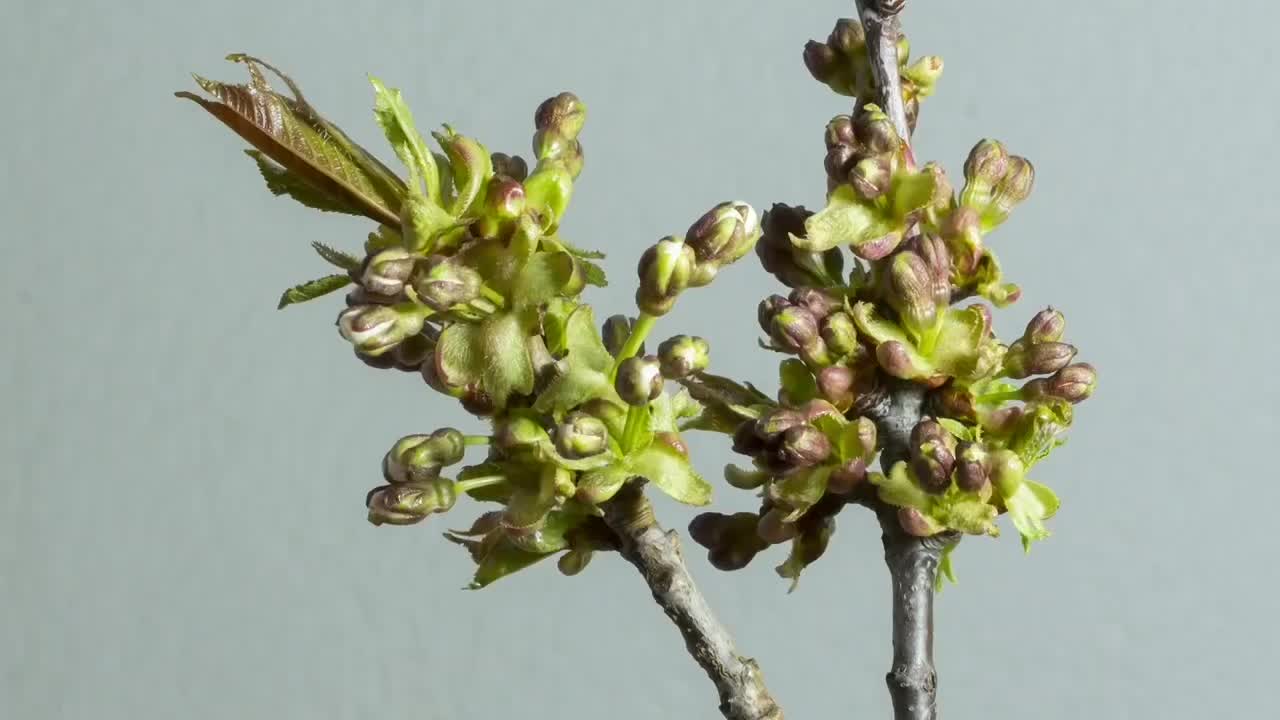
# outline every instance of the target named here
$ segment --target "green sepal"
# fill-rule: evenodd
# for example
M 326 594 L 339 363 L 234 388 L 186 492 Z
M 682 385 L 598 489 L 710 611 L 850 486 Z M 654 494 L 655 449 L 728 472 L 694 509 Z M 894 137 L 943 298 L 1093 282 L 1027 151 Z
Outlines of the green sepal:
M 352 280 L 348 274 L 333 274 L 297 285 L 285 291 L 279 299 L 277 309 L 282 309 L 290 305 L 304 302 L 318 298 L 336 291 L 350 284 Z

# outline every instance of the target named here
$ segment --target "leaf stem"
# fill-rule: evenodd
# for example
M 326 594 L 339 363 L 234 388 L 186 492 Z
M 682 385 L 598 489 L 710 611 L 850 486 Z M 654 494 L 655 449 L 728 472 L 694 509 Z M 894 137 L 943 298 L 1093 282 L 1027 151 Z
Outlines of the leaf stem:
M 469 446 L 477 446 L 490 444 L 492 439 L 490 436 L 480 435 L 464 435 L 464 445 Z
M 628 408 L 621 445 L 624 453 L 628 453 L 635 450 L 640 436 L 643 432 L 645 423 L 649 416 L 648 405 L 635 406 L 633 405 Z
M 636 319 L 626 340 L 616 356 L 615 361 L 610 371 L 609 376 L 611 382 L 615 379 L 621 362 L 635 355 L 642 345 L 656 323 L 657 317 L 643 312 Z
M 483 476 L 456 481 L 456 492 L 463 493 L 473 490 L 494 485 L 507 481 L 506 475 L 491 475 L 489 476 Z
M 493 303 L 498 308 L 504 308 L 506 305 L 506 298 L 500 293 L 486 285 L 481 285 L 480 292 L 483 297 Z
M 977 396 L 975 402 L 979 404 L 999 404 L 1012 400 L 1014 401 L 1022 399 L 1022 390 L 1016 390 L 997 392 Z

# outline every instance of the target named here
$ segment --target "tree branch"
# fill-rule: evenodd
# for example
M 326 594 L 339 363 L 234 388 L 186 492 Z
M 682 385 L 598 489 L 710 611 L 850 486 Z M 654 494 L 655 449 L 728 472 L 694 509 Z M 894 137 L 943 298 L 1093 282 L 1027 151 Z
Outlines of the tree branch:
M 658 604 L 681 632 L 690 654 L 716 686 L 720 699 L 720 711 L 727 720 L 783 720 L 783 713 L 766 688 L 762 674 L 755 660 L 738 655 L 729 632 L 716 618 L 684 565 L 676 532 L 662 529 L 655 520 L 652 509 L 639 484 L 627 484 L 605 507 L 605 521 L 621 540 L 620 554 L 637 569 L 644 578 Z
M 886 680 L 894 707 L 894 720 L 934 720 L 937 716 L 936 698 L 937 678 L 932 656 L 934 588 L 943 550 L 959 540 L 958 534 L 951 532 L 928 538 L 912 537 L 902 529 L 894 509 L 878 504 L 877 513 L 882 529 L 885 560 L 891 575 L 893 611 L 893 663 Z M 860 20 L 864 27 L 869 58 L 876 81 L 877 100 L 902 139 L 908 163 L 915 164 L 910 147 L 910 132 L 902 96 L 897 47 L 899 28 L 897 17 L 906 0 L 856 0 Z M 886 474 L 895 463 L 908 459 L 910 432 L 924 412 L 924 388 L 900 381 L 891 388 L 887 400 L 869 412 L 884 440 L 880 463 Z

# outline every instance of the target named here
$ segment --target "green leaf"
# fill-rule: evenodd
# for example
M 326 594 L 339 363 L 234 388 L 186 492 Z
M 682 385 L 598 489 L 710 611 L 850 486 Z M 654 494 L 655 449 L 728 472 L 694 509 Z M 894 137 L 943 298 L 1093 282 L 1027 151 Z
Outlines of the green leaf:
M 696 418 L 703 413 L 703 406 L 692 398 L 687 389 L 682 389 L 675 395 L 664 393 L 650 404 L 650 427 L 653 432 L 680 432 L 680 421 L 692 418 Z
M 980 311 L 975 307 L 960 309 L 948 309 L 945 315 L 930 358 L 932 366 L 939 372 L 955 377 L 966 378 L 972 377 L 978 364 L 979 354 L 978 349 L 983 337 L 985 324 Z
M 378 230 L 369 234 L 364 245 L 366 255 L 372 255 L 379 251 L 395 247 L 403 246 L 403 239 L 399 231 L 399 224 L 395 227 L 380 225 Z
M 508 538 L 498 535 L 494 541 L 485 541 L 482 555 L 473 579 L 467 589 L 476 590 L 483 588 L 502 578 L 524 569 L 550 556 L 555 553 L 539 553 L 523 550 L 515 546 Z
M 377 78 L 369 76 L 375 91 L 375 118 L 398 157 L 410 172 L 410 190 L 415 193 L 424 192 L 418 183 L 424 183 L 425 197 L 438 207 L 441 203 L 440 179 L 434 156 L 428 149 L 424 140 L 415 127 L 412 115 L 403 99 L 399 89 L 389 89 Z
M 1032 542 L 1049 537 L 1050 533 L 1043 522 L 1057 512 L 1060 505 L 1059 499 L 1047 486 L 1024 479 L 1013 494 L 1004 498 L 1005 506 L 1012 522 L 1022 537 L 1024 551 L 1029 552 Z
M 891 467 L 888 475 L 877 473 L 869 473 L 868 478 L 877 488 L 879 498 L 890 505 L 897 507 L 914 507 L 927 513 L 931 505 L 931 499 L 917 484 L 911 476 L 906 461 L 899 461 Z
M 454 387 L 462 387 L 481 380 L 484 364 L 483 352 L 479 349 L 481 329 L 479 325 L 457 321 L 445 328 L 437 340 L 436 359 L 436 368 L 441 379 L 447 384 Z
M 361 266 L 361 260 L 347 253 L 333 248 L 318 242 L 312 242 L 312 247 L 324 260 L 337 267 L 346 270 L 355 270 Z
M 694 471 L 687 458 L 669 445 L 662 442 L 655 442 L 627 460 L 627 466 L 634 474 L 645 478 L 675 500 L 688 505 L 703 506 L 710 502 L 712 490 L 711 485 Z
M 360 207 L 324 193 L 269 158 L 259 150 L 244 150 L 257 164 L 270 192 L 276 196 L 289 196 L 303 205 L 317 210 L 363 216 L 364 214 Z
M 957 546 L 958 548 L 958 543 L 952 543 L 944 546 L 940 560 L 938 572 L 935 581 L 935 592 L 941 592 L 944 585 L 944 578 L 952 584 L 959 584 L 954 571 L 952 555 Z
M 825 493 L 831 472 L 835 469 L 831 466 L 822 466 L 794 473 L 769 483 L 766 491 L 769 498 L 775 505 L 790 510 L 785 519 L 789 522 L 797 520 L 822 498 Z
M 265 62 L 242 54 L 232 54 L 226 59 L 247 65 L 251 85 L 230 85 L 194 76 L 198 85 L 216 99 L 211 100 L 188 92 L 177 92 L 176 96 L 195 102 L 261 152 L 315 191 L 309 198 L 315 202 L 318 195 L 328 198 L 331 206 L 344 208 L 397 228 L 400 204 L 406 192 L 405 184 L 380 162 L 316 112 L 307 102 L 293 81 Z M 285 97 L 275 92 L 264 79 L 263 68 L 272 71 L 290 88 L 293 97 Z
M 796 358 L 788 358 L 779 364 L 780 385 L 786 400 L 791 405 L 800 405 L 818 396 L 816 380 L 813 374 L 803 361 Z
M 543 309 L 541 320 L 542 331 L 548 351 L 557 356 L 567 352 L 568 348 L 567 329 L 568 320 L 579 307 L 576 303 L 565 298 L 553 298 Z
M 482 360 L 483 373 L 482 386 L 498 407 L 504 407 L 511 394 L 527 394 L 533 391 L 535 374 L 525 341 L 527 335 L 521 324 L 519 316 L 513 313 L 496 313 L 482 322 L 478 336 L 479 341 L 476 351 Z
M 791 235 L 792 242 L 799 249 L 810 252 L 823 252 L 844 245 L 851 245 L 855 250 L 879 246 L 871 254 L 875 257 L 883 257 L 899 242 L 903 229 L 900 221 L 896 223 L 890 215 L 858 197 L 850 185 L 839 185 L 829 196 L 826 207 L 805 220 L 805 233 L 803 237 Z
M 479 502 L 494 502 L 504 504 L 508 503 L 515 487 L 509 481 L 467 489 L 466 494 L 471 498 Z M 456 478 L 460 481 L 481 477 L 509 474 L 508 468 L 498 462 L 485 462 L 479 464 L 468 466 L 459 471 Z
M 522 308 L 538 306 L 561 294 L 566 285 L 573 279 L 575 267 L 573 258 L 568 252 L 538 252 L 533 255 L 516 276 L 512 288 L 513 307 Z
M 890 198 L 892 205 L 893 218 L 904 218 L 909 214 L 926 206 L 932 201 L 937 190 L 936 176 L 930 172 L 903 172 L 895 173 L 890 191 Z
M 835 529 L 834 517 L 825 517 L 816 526 L 805 528 L 792 540 L 790 553 L 786 561 L 774 569 L 780 577 L 791 580 L 788 593 L 796 591 L 801 573 L 806 567 L 820 558 L 825 552 Z
M 566 349 L 573 360 L 597 371 L 608 371 L 612 366 L 613 358 L 605 346 L 599 332 L 592 308 L 587 305 L 581 305 L 569 318 L 565 326 Z
M 581 267 L 587 283 L 594 286 L 603 287 L 608 285 L 606 274 L 601 266 L 591 261 L 605 258 L 605 253 L 586 250 L 575 247 L 558 236 L 550 239 L 573 256 Z
M 614 360 L 604 346 L 596 326 L 592 310 L 589 306 L 581 305 L 568 316 L 558 340 L 566 353 L 565 357 L 556 363 L 556 375 L 535 401 L 534 408 L 539 412 L 559 415 L 592 399 L 603 398 L 621 404 L 613 384 L 606 375 Z
M 579 477 L 577 484 L 577 499 L 592 505 L 598 505 L 609 500 L 618 492 L 628 479 L 636 476 L 625 464 L 614 464 L 585 473 Z
M 551 511 L 536 529 L 529 532 L 517 533 L 510 533 L 508 537 L 512 544 L 519 549 L 538 554 L 553 553 L 568 548 L 570 544 L 565 535 L 582 523 L 585 513 L 565 510 Z
M 598 251 L 583 249 L 573 245 L 557 235 L 554 239 L 561 247 L 578 259 L 587 260 L 605 259 L 607 254 Z
M 878 344 L 891 341 L 899 342 L 905 349 L 910 362 L 911 377 L 906 379 L 922 379 L 931 377 L 937 373 L 933 364 L 919 352 L 915 345 L 902 328 L 881 316 L 871 302 L 857 302 L 851 309 L 851 314 L 860 333 L 872 339 Z
M 978 441 L 978 429 L 951 418 L 941 417 L 937 417 L 936 420 L 946 431 L 959 440 L 963 441 L 974 442 Z
M 352 282 L 350 276 L 345 274 L 333 274 L 295 286 L 283 292 L 278 303 L 277 309 L 282 309 L 290 305 L 309 301 L 336 291 L 346 286 Z
M 777 404 L 749 383 L 739 384 L 727 378 L 704 372 L 677 380 L 689 393 L 691 397 L 702 405 L 702 412 L 681 425 L 680 429 L 701 430 L 724 433 L 733 433 L 743 421 L 757 419 Z

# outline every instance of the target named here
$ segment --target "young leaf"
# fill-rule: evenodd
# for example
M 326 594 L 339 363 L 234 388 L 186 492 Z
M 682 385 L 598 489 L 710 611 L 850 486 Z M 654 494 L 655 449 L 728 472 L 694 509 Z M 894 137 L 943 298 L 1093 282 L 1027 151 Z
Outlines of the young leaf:
M 774 569 L 780 577 L 792 580 L 787 593 L 793 592 L 797 588 L 800 576 L 803 570 L 823 555 L 835 530 L 834 517 L 825 517 L 816 526 L 805 528 L 792 540 L 791 551 L 786 561 Z
M 712 489 L 709 483 L 694 471 L 687 458 L 669 445 L 662 442 L 654 442 L 641 452 L 629 459 L 627 464 L 634 474 L 646 478 L 669 496 L 681 503 L 702 507 L 710 502 Z
M 496 535 L 494 540 L 485 539 L 482 555 L 473 579 L 467 589 L 476 590 L 483 588 L 502 578 L 526 568 L 555 553 L 538 553 L 521 550 L 504 536 Z
M 416 193 L 419 189 L 418 182 L 425 185 L 425 197 L 438 206 L 441 202 L 440 179 L 434 156 L 426 146 L 425 141 L 415 128 L 412 116 L 398 89 L 389 89 L 377 78 L 369 76 L 375 91 L 375 117 L 397 156 L 410 172 L 410 189 Z
M 692 398 L 688 390 L 682 388 L 677 394 L 671 395 L 664 393 L 651 403 L 650 427 L 653 432 L 664 432 L 679 433 L 681 421 L 699 417 L 703 412 L 703 406 Z
M 512 289 L 513 306 L 521 308 L 538 306 L 561 294 L 562 289 L 572 280 L 575 268 L 573 256 L 566 252 L 537 252 L 529 260 L 515 278 Z
M 293 173 L 272 160 L 258 150 L 249 149 L 244 152 L 255 160 L 270 192 L 276 196 L 288 196 L 305 206 L 322 211 L 335 212 L 360 216 L 364 215 L 360 207 L 324 193 L 309 184 Z
M 250 75 L 250 85 L 229 85 L 194 75 L 198 85 L 216 99 L 211 100 L 185 91 L 175 93 L 176 97 L 192 100 L 302 182 L 311 186 L 317 195 L 329 198 L 333 206 L 345 208 L 385 224 L 399 227 L 398 213 L 406 188 L 400 179 L 365 150 L 354 143 L 338 128 L 322 118 L 306 101 L 293 81 L 265 62 L 242 54 L 232 54 L 226 59 L 246 64 Z M 292 99 L 276 93 L 264 79 L 263 67 L 277 75 L 292 90 Z
M 604 287 L 608 285 L 606 274 L 602 267 L 591 261 L 605 258 L 605 253 L 601 252 L 581 249 L 565 241 L 557 235 L 547 239 L 572 255 L 578 262 L 583 271 L 586 282 L 592 286 Z
M 481 362 L 483 369 L 483 388 L 498 407 L 504 407 L 510 394 L 527 394 L 533 391 L 535 375 L 525 341 L 526 333 L 517 314 L 513 313 L 496 313 L 481 323 L 474 357 Z
M 951 418 L 941 417 L 937 417 L 936 420 L 946 431 L 959 440 L 973 442 L 978 440 L 977 433 L 977 428 L 965 424 Z
M 354 256 L 326 245 L 319 242 L 313 242 L 312 247 L 324 260 L 341 269 L 348 270 L 355 270 L 361 265 L 361 261 Z
M 345 274 L 330 275 L 295 286 L 287 290 L 282 294 L 278 303 L 277 309 L 282 309 L 289 305 L 305 302 L 331 293 L 344 287 L 352 282 L 350 276 Z

